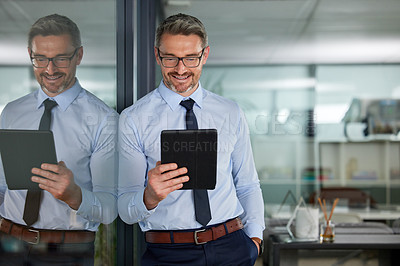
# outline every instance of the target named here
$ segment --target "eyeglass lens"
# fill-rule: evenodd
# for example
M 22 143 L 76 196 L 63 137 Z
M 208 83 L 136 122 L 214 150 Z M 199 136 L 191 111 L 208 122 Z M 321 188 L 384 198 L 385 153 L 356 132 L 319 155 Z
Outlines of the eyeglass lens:
M 36 58 L 32 58 L 32 62 L 34 66 L 43 68 L 48 66 L 50 60 L 51 61 L 52 61 L 55 66 L 58 67 L 64 68 L 69 67 L 70 61 L 70 59 L 69 58 L 61 57 L 50 58 L 42 57 L 38 57 Z
M 179 63 L 180 60 L 182 60 L 183 64 L 187 67 L 196 67 L 198 66 L 200 62 L 200 58 L 196 57 L 176 58 L 178 57 L 165 57 L 167 58 L 162 58 L 162 62 L 165 67 L 176 67 Z
M 32 62 L 33 65 L 38 68 L 46 68 L 51 60 L 55 67 L 62 68 L 68 68 L 72 59 L 75 55 L 78 49 L 79 49 L 78 47 L 70 57 L 61 56 L 59 57 L 49 58 L 41 56 L 31 58 Z

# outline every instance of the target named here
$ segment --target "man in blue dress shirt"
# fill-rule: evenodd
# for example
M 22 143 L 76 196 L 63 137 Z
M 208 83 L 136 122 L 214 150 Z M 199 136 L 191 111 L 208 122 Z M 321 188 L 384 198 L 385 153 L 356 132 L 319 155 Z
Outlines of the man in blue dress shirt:
M 29 33 L 28 50 L 33 67 L 34 74 L 41 88 L 6 105 L 1 115 L 0 125 L 1 129 L 37 129 L 45 108 L 43 102 L 47 99 L 57 102 L 51 110 L 51 124 L 50 129 L 54 135 L 58 164 L 44 164 L 32 170 L 32 181 L 36 182 L 43 190 L 37 220 L 28 226 L 23 217 L 27 190 L 9 190 L 6 184 L 2 167 L 0 163 L 0 228 L 3 245 L 14 239 L 22 240 L 22 246 L 16 250 L 19 259 L 23 260 L 30 265 L 45 265 L 53 263 L 57 265 L 93 265 L 94 245 L 95 232 L 100 223 L 110 223 L 117 217 L 117 196 L 116 192 L 117 162 L 117 149 L 116 144 L 118 124 L 118 114 L 94 95 L 82 88 L 75 75 L 77 66 L 81 63 L 83 55 L 79 30 L 75 23 L 66 17 L 55 14 L 41 18 L 34 23 Z M 13 257 L 10 253 L 6 260 L 11 266 Z
M 123 221 L 130 224 L 138 222 L 145 234 L 147 249 L 142 258 L 142 265 L 253 265 L 262 246 L 262 236 L 264 228 L 264 206 L 258 178 L 253 160 L 248 128 L 244 115 L 236 103 L 208 91 L 204 89 L 199 81 L 203 66 L 206 62 L 210 52 L 206 32 L 203 25 L 197 18 L 183 14 L 177 14 L 168 18 L 161 23 L 157 30 L 154 50 L 157 62 L 161 68 L 163 78 L 159 87 L 123 111 L 120 116 L 119 129 L 119 169 L 118 206 L 119 214 Z M 190 177 L 184 174 L 188 171 L 185 167 L 180 168 L 174 163 L 160 164 L 160 134 L 163 129 L 186 129 L 185 120 L 187 109 L 179 103 L 190 98 L 195 101 L 193 109 L 199 129 L 218 129 L 217 183 L 214 190 L 207 190 L 212 219 L 205 225 L 200 224 L 196 219 L 193 195 L 193 190 L 179 190 Z

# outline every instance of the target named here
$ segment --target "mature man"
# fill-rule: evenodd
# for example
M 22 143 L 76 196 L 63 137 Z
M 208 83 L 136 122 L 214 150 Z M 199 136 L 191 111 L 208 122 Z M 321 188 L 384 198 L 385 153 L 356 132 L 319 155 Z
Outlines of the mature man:
M 157 61 L 161 68 L 163 79 L 158 88 L 121 113 L 119 128 L 120 162 L 119 173 L 118 208 L 121 219 L 130 224 L 137 222 L 145 233 L 147 249 L 142 258 L 143 265 L 253 265 L 261 247 L 262 233 L 264 229 L 263 201 L 258 179 L 253 160 L 248 129 L 244 115 L 236 103 L 205 90 L 199 81 L 203 66 L 206 62 L 210 52 L 206 32 L 203 25 L 197 18 L 183 14 L 178 14 L 168 18 L 160 24 L 157 30 L 154 50 Z M 217 184 L 214 190 L 179 190 L 190 177 L 186 175 L 187 169 L 174 163 L 160 164 L 160 132 L 166 129 L 197 129 L 218 129 Z
M 15 239 L 23 240 L 23 250 L 26 255 L 18 257 L 29 261 L 30 265 L 46 265 L 50 263 L 69 265 L 93 264 L 94 244 L 95 233 L 100 223 L 110 223 L 117 217 L 116 192 L 117 160 L 116 143 L 118 123 L 118 114 L 91 93 L 83 89 L 75 76 L 77 67 L 81 62 L 83 54 L 79 29 L 75 23 L 65 16 L 54 14 L 39 19 L 31 27 L 28 40 L 28 51 L 33 67 L 34 74 L 41 88 L 6 105 L 1 115 L 0 125 L 2 129 L 30 129 L 51 130 L 54 135 L 58 164 L 43 163 L 40 168 L 32 168 L 32 181 L 38 183 L 42 191 L 36 194 L 32 191 L 7 189 L 3 171 L 0 169 L 0 212 L 1 218 L 0 227 L 3 243 Z

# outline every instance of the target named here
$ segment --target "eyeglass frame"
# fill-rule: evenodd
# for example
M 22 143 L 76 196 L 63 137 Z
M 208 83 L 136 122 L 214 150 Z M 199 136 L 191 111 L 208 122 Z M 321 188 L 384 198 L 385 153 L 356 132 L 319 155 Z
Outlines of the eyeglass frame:
M 159 58 L 163 67 L 168 68 L 173 68 L 179 65 L 179 62 L 182 61 L 183 65 L 188 68 L 195 68 L 199 66 L 202 58 L 204 54 L 204 49 L 205 51 L 206 47 L 203 48 L 201 52 L 201 55 L 197 57 L 195 56 L 179 57 L 173 56 L 167 57 L 169 56 L 161 56 L 160 53 L 159 47 L 157 47 L 158 55 Z M 175 66 L 165 66 L 163 62 L 164 57 L 165 58 L 177 58 L 178 60 Z M 195 66 L 186 66 L 186 65 L 183 60 L 188 58 L 192 58 L 197 59 L 199 60 L 197 65 Z
M 31 51 L 31 53 L 30 57 L 32 65 L 36 68 L 44 68 L 48 67 L 49 63 L 52 62 L 55 67 L 60 68 L 66 68 L 70 67 L 71 61 L 73 58 L 77 53 L 77 51 L 82 47 L 77 47 L 74 51 L 74 52 L 70 57 L 66 56 L 58 56 L 50 58 L 46 57 L 43 56 L 43 58 L 47 59 L 47 63 L 46 66 L 40 67 L 34 65 L 33 60 L 36 59 L 36 58 L 32 56 L 33 51 Z M 54 59 L 55 59 L 58 58 L 68 59 L 68 66 L 64 67 L 60 67 L 58 66 L 54 63 Z M 37 56 L 41 58 L 42 58 L 42 56 Z

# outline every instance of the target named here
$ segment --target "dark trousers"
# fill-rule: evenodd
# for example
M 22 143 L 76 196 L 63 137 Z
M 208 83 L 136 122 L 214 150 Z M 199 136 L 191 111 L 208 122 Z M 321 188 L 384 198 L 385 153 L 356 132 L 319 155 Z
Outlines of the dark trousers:
M 0 266 L 6 265 L 21 266 L 44 266 L 48 265 L 67 266 L 94 266 L 94 242 L 87 243 L 65 244 L 40 243 L 36 245 L 24 242 L 3 233 L 0 233 Z
M 198 245 L 194 244 L 155 244 L 147 243 L 147 248 L 142 258 L 142 266 L 165 265 L 188 265 L 192 266 L 196 265 L 201 266 L 206 266 L 217 265 L 215 266 L 229 265 L 240 266 L 238 265 L 249 266 L 254 265 L 255 262 L 258 256 L 258 251 L 256 246 L 252 240 L 242 230 L 237 231 L 205 244 Z

